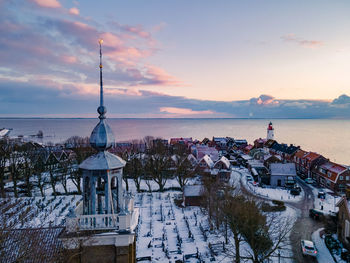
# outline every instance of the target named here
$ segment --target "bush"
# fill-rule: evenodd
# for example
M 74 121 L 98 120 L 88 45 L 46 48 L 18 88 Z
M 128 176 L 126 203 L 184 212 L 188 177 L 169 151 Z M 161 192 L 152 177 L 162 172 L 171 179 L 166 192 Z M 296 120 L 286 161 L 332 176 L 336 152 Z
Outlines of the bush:
M 278 212 L 285 211 L 286 209 L 286 207 L 282 201 L 283 204 L 281 205 L 273 205 L 273 206 L 268 203 L 263 203 L 261 207 L 262 211 L 265 212 Z
M 279 200 L 272 200 L 272 203 L 278 206 L 284 206 L 284 202 Z

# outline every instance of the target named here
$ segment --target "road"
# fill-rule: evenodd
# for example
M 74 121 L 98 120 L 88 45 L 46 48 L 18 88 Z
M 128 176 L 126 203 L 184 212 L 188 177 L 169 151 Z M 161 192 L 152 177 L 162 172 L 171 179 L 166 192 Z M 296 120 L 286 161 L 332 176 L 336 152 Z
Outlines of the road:
M 288 205 L 297 209 L 300 211 L 300 215 L 294 225 L 291 233 L 290 238 L 292 244 L 292 248 L 295 259 L 294 263 L 295 262 L 303 262 L 307 263 L 313 260 L 309 258 L 304 258 L 301 253 L 300 240 L 304 239 L 311 240 L 311 236 L 313 232 L 322 227 L 323 227 L 323 223 L 319 221 L 312 220 L 309 216 L 309 209 L 312 209 L 314 206 L 314 196 L 311 188 L 305 183 L 302 180 L 298 179 L 298 183 L 302 188 L 305 194 L 304 198 L 301 202 L 295 203 L 290 203 L 286 202 Z M 313 261 L 316 262 L 316 260 Z
M 312 258 L 306 258 L 302 256 L 300 242 L 302 239 L 311 240 L 311 236 L 313 232 L 324 226 L 322 222 L 313 220 L 309 216 L 309 209 L 312 209 L 314 206 L 314 196 L 312 190 L 313 189 L 300 179 L 297 178 L 299 184 L 304 192 L 304 198 L 299 202 L 290 202 L 286 201 L 285 204 L 291 207 L 296 209 L 298 212 L 298 218 L 293 227 L 290 237 L 292 249 L 294 256 L 294 262 L 300 263 L 301 262 L 309 263 L 310 262 L 317 262 L 317 260 Z M 253 194 L 246 189 L 245 190 L 244 184 L 241 183 L 241 189 L 244 194 Z M 263 199 L 268 199 L 258 196 L 258 198 Z M 240 172 L 236 171 L 241 174 Z

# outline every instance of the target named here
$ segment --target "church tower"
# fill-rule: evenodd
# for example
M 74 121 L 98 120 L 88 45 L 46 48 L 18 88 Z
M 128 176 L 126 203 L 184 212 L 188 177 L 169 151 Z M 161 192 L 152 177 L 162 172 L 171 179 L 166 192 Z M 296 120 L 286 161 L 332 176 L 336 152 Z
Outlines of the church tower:
M 267 140 L 274 140 L 274 129 L 272 125 L 272 122 L 270 122 L 267 129 Z
M 83 202 L 84 206 L 83 211 L 84 215 L 105 214 L 112 214 L 124 212 L 124 198 L 122 186 L 122 169 L 125 165 L 125 161 L 119 157 L 106 151 L 114 145 L 114 136 L 112 130 L 106 122 L 106 114 L 107 110 L 104 104 L 103 96 L 102 61 L 102 40 L 99 41 L 100 47 L 100 105 L 97 110 L 99 114 L 99 122 L 93 130 L 90 137 L 90 145 L 99 152 L 82 162 L 79 168 L 82 170 L 83 178 Z
M 102 45 L 103 41 L 99 39 L 100 57 L 100 104 L 97 110 L 99 117 L 99 122 L 93 130 L 90 137 L 90 144 L 98 152 L 81 163 L 79 167 L 82 171 L 83 189 L 83 201 L 78 204 L 75 208 L 70 209 L 70 213 L 66 219 L 66 229 L 60 237 L 64 245 L 74 256 L 72 262 L 97 262 L 101 263 L 108 262 L 136 262 L 136 242 L 135 229 L 138 223 L 138 209 L 134 207 L 133 197 L 124 190 L 122 185 L 123 169 L 126 163 L 123 159 L 106 151 L 114 145 L 114 135 L 106 120 L 107 109 L 104 105 L 102 69 Z

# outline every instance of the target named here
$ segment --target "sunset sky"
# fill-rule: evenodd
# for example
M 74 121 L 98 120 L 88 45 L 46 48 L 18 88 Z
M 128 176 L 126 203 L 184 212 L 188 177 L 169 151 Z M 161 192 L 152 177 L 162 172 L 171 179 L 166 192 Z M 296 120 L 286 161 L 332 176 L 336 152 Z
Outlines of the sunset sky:
M 273 0 L 260 1 L 150 0 L 106 1 L 26 0 L 0 0 L 0 117 L 22 116 L 53 117 L 95 117 L 98 100 L 99 83 L 98 60 L 98 39 L 103 37 L 104 82 L 106 90 L 106 103 L 109 117 L 235 117 L 350 118 L 350 60 L 350 1 L 287 1 Z

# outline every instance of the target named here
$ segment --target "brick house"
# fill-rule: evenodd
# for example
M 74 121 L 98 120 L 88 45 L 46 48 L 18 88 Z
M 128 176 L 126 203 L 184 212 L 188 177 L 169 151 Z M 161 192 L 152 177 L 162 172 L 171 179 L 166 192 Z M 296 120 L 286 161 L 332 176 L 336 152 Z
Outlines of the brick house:
M 305 176 L 310 177 L 311 175 L 311 171 L 315 166 L 323 164 L 327 162 L 328 161 L 326 158 L 319 154 L 314 152 L 308 152 L 303 156 L 301 162 L 302 160 L 301 173 L 303 173 Z
M 345 193 L 347 183 L 350 183 L 350 173 L 349 169 L 342 165 L 331 162 L 327 162 L 320 165 L 316 165 L 312 170 L 312 178 L 317 181 L 318 184 L 340 194 Z

